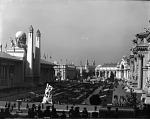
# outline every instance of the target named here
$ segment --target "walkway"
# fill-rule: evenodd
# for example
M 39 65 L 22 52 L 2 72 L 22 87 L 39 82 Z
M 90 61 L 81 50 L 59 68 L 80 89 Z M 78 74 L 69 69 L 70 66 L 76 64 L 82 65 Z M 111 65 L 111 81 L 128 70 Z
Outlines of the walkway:
M 92 95 L 99 94 L 100 90 L 102 90 L 102 87 L 104 86 L 98 86 L 100 87 L 96 89 L 86 100 L 81 103 L 84 104 L 90 105 L 90 104 L 89 100 Z

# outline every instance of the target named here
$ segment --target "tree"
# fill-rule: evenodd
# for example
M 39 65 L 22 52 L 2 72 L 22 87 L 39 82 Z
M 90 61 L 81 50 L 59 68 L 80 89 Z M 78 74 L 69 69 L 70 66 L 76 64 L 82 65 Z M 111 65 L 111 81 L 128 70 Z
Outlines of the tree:
M 127 97 L 126 105 L 134 108 L 135 109 L 139 103 L 138 99 L 137 101 L 136 92 L 135 94 L 133 89 L 130 89 L 130 96 Z
M 93 105 L 97 105 L 101 104 L 102 101 L 98 94 L 96 95 L 92 95 L 90 98 L 90 104 Z

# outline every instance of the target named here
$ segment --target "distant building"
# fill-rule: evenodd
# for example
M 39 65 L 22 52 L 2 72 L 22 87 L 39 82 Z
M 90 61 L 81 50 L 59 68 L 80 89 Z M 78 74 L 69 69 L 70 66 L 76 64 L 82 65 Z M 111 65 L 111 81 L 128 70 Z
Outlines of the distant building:
M 111 72 L 113 73 L 115 78 L 122 79 L 129 79 L 129 73 L 130 69 L 129 64 L 129 58 L 128 60 L 127 56 L 124 56 L 121 61 L 117 64 L 118 63 L 113 63 L 109 62 L 111 63 L 106 63 L 102 65 L 98 65 L 95 69 L 95 76 L 100 78 L 105 79 L 110 78 L 111 74 Z
M 77 78 L 77 74 L 76 67 L 74 64 L 59 64 L 56 62 L 57 65 L 54 67 L 55 71 L 55 75 L 57 80 L 72 80 Z
M 96 68 L 95 64 L 95 60 L 93 60 L 91 64 L 90 64 L 88 60 L 86 60 L 85 64 L 82 64 L 81 62 L 80 66 L 76 66 L 78 70 L 76 70 L 80 73 L 76 73 L 79 75 L 76 77 L 80 77 L 80 79 L 84 79 L 91 78 L 94 76 L 95 76 L 95 66 Z
M 89 64 L 88 60 L 86 60 L 85 69 L 86 72 L 89 73 L 90 76 L 94 76 L 95 74 L 95 68 L 96 68 L 95 64 L 95 60 L 92 61 L 92 64 Z
M 32 85 L 32 86 L 37 84 L 47 82 L 51 80 L 53 80 L 54 72 L 54 68 L 55 64 L 42 59 L 41 58 L 41 34 L 39 30 L 37 30 L 36 35 L 35 42 L 35 46 L 33 37 L 34 35 L 32 26 L 30 26 L 29 29 L 28 38 L 26 38 L 26 34 L 22 31 L 18 31 L 15 36 L 15 39 L 10 38 L 11 43 L 11 47 L 9 48 L 5 47 L 6 51 L 5 53 L 3 52 L 2 51 L 2 45 L 0 45 L 1 46 L 0 55 L 0 88 L 12 87 L 19 86 L 25 86 Z M 35 52 L 34 50 L 35 48 Z

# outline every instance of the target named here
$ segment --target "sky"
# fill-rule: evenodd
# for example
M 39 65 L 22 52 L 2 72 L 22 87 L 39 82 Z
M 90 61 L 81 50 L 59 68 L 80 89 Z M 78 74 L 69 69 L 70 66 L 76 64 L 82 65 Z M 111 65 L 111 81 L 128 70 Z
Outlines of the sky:
M 142 32 L 144 28 L 150 28 L 150 2 L 144 1 L 123 1 L 115 0 L 111 1 L 97 0 L 0 0 L 0 41 L 3 45 L 3 51 L 5 51 L 5 46 L 7 42 L 7 47 L 10 47 L 10 37 L 15 38 L 16 31 L 24 31 L 28 36 L 28 29 L 31 24 L 34 29 L 34 41 L 35 39 L 35 32 L 39 29 L 41 33 L 41 58 L 43 58 L 44 53 L 49 57 L 51 56 L 52 58 L 45 59 L 52 62 L 56 61 L 60 63 L 65 63 L 67 58 L 67 62 L 72 62 L 76 65 L 80 65 L 80 60 L 84 64 L 87 58 L 90 64 L 92 60 L 96 60 L 96 65 L 112 62 L 116 63 L 120 61 L 124 55 L 130 55 L 130 50 L 132 46 L 132 41 L 135 37 L 135 34 Z

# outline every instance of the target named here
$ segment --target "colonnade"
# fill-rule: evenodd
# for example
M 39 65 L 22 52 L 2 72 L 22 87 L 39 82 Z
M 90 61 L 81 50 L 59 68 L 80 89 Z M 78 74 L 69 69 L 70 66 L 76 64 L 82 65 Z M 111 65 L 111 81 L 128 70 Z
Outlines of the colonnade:
M 12 81 L 14 78 L 14 70 L 15 66 L 14 65 L 6 64 L 1 63 L 0 66 L 0 86 L 4 86 L 9 87 L 12 85 Z
M 146 79 L 145 72 L 146 71 L 148 70 L 145 68 L 144 69 L 145 65 L 144 59 L 145 61 L 144 56 L 143 54 L 136 54 L 138 55 L 134 55 L 131 59 L 131 61 L 132 61 L 130 65 L 131 69 L 130 72 L 131 70 L 131 79 L 134 79 L 132 80 L 137 81 L 138 86 L 137 84 L 138 89 L 140 89 L 144 88 L 145 80 L 142 79 Z
M 129 69 L 123 69 L 109 70 L 102 70 L 100 69 L 95 72 L 95 76 L 102 78 L 106 78 L 105 79 L 110 77 L 111 75 L 111 71 L 113 73 L 115 78 L 129 79 L 130 76 Z
M 116 76 L 116 71 L 106 70 L 98 70 L 96 73 L 97 77 L 99 77 L 103 78 L 101 77 L 108 78 L 111 76 L 111 72 L 113 72 L 115 78 Z

